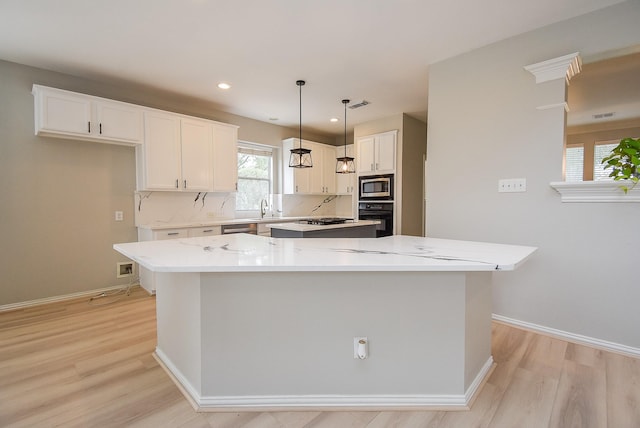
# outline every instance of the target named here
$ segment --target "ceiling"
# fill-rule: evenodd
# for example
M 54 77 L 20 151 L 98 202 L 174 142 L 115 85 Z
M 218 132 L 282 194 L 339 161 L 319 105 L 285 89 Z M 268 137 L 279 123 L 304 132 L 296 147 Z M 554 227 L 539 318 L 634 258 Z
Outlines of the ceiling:
M 348 98 L 354 103 L 366 100 L 372 104 L 348 111 L 348 127 L 403 112 L 426 121 L 428 70 L 430 64 L 518 34 L 618 3 L 623 0 L 321 0 L 0 0 L 0 59 L 111 83 L 135 83 L 206 100 L 216 109 L 262 121 L 296 127 L 299 120 L 297 79 L 307 80 L 302 90 L 303 128 L 327 135 L 339 135 L 343 132 L 344 107 L 340 100 Z M 233 86 L 227 90 L 218 89 L 217 84 L 224 81 Z M 330 117 L 340 118 L 331 124 Z

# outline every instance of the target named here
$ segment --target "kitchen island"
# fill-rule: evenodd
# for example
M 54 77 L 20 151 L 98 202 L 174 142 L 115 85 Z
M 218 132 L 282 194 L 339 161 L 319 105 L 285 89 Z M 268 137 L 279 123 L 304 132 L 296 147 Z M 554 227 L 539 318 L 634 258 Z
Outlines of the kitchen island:
M 344 222 L 333 224 L 319 224 L 314 220 L 302 220 L 304 221 L 267 224 L 267 227 L 271 229 L 271 236 L 277 238 L 376 238 L 376 229 L 380 222 L 372 220 L 347 220 Z
M 197 410 L 350 409 L 467 408 L 492 368 L 491 345 L 491 277 L 496 272 L 515 269 L 536 250 L 529 247 L 401 236 L 372 239 L 281 239 L 242 234 L 119 244 L 113 248 L 157 274 L 157 358 Z M 358 339 L 366 338 L 366 359 L 357 358 Z

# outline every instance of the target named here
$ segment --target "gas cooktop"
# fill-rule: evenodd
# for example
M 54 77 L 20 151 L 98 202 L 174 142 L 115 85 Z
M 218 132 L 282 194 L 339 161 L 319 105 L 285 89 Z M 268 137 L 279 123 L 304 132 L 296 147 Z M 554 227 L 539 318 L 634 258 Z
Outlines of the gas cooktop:
M 349 219 L 343 218 L 317 218 L 315 219 L 309 219 L 301 220 L 298 222 L 304 224 L 319 225 L 323 225 L 340 224 L 344 223 Z

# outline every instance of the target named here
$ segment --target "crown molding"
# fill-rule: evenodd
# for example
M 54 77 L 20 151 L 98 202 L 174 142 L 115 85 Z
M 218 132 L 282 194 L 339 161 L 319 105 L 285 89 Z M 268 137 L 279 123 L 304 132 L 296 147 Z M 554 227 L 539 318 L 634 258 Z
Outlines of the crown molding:
M 578 52 L 570 54 L 526 66 L 523 68 L 535 76 L 536 82 L 537 84 L 556 79 L 565 78 L 568 85 L 570 79 L 581 71 L 582 65 L 582 61 Z

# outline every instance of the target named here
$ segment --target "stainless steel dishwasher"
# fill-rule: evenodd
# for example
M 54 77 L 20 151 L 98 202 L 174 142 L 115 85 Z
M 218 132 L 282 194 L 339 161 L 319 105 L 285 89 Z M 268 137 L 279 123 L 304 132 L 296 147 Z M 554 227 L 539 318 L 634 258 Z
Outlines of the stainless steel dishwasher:
M 237 224 L 229 224 L 221 226 L 221 232 L 223 235 L 227 234 L 242 233 L 246 233 L 250 234 L 257 235 L 257 223 L 239 223 Z

